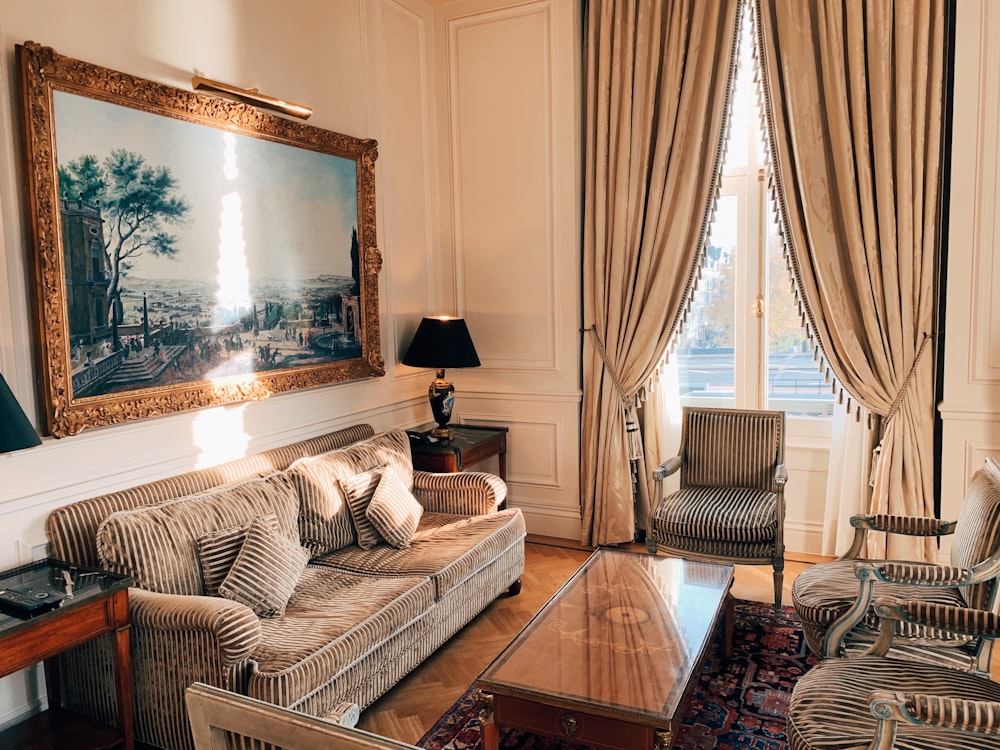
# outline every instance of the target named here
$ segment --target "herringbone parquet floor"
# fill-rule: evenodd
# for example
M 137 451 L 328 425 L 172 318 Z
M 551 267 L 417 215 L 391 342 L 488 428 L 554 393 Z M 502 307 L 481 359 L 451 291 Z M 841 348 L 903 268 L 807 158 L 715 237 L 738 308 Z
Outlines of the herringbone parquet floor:
M 587 558 L 591 551 L 530 542 L 526 546 L 526 567 L 521 594 L 516 597 L 502 596 L 378 701 L 363 713 L 358 726 L 371 732 L 410 743 L 416 742 L 461 695 L 480 673 Z M 773 601 L 771 569 L 763 566 L 737 566 L 733 595 L 738 598 L 763 601 Z M 791 603 L 790 585 L 793 578 L 808 564 L 786 561 L 784 603 Z M 645 550 L 636 544 L 635 550 Z

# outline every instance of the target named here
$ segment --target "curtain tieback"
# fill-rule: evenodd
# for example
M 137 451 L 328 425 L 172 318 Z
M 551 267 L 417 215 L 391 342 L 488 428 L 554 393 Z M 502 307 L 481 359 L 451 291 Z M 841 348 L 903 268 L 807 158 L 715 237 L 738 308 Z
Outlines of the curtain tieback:
M 879 441 L 872 453 L 871 471 L 869 485 L 873 487 L 880 457 L 885 431 L 898 412 L 915 376 L 916 369 L 928 345 L 932 339 L 932 335 L 925 332 L 913 362 L 895 398 L 888 411 L 881 421 Z
M 634 461 L 642 457 L 642 444 L 641 435 L 639 430 L 635 403 L 629 399 L 621 382 L 607 354 L 606 349 L 596 329 L 596 325 L 592 325 L 588 330 L 591 334 L 596 348 L 601 357 L 607 372 L 618 394 L 623 410 L 626 434 L 626 444 L 629 460 Z

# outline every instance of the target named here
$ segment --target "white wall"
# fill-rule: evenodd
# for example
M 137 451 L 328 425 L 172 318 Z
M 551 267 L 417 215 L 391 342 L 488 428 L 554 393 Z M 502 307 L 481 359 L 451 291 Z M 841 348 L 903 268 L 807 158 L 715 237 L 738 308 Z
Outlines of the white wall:
M 579 539 L 580 267 L 579 237 L 578 16 L 577 3 L 561 0 L 513 3 L 508 0 L 462 0 L 437 7 L 435 18 L 436 65 L 434 72 L 439 142 L 441 265 L 449 270 L 458 311 L 468 318 L 484 368 L 457 371 L 454 376 L 464 420 L 478 423 L 509 425 L 509 478 L 511 502 L 523 509 L 531 534 Z
M 957 3 L 954 129 L 952 143 L 950 227 L 945 342 L 946 353 L 944 398 L 940 405 L 943 427 L 942 476 L 942 518 L 956 519 L 970 476 L 990 456 L 1000 458 L 1000 257 L 996 248 L 1000 232 L 1000 98 L 1000 50 L 995 40 L 1000 39 L 1000 7 L 990 0 L 962 0 Z

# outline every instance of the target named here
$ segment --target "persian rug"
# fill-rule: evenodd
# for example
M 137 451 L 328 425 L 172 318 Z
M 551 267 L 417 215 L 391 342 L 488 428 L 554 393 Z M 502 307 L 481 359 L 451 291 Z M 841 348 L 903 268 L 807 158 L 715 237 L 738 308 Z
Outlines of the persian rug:
M 818 660 L 807 651 L 803 632 L 793 609 L 786 606 L 776 617 L 771 604 L 736 600 L 732 656 L 727 660 L 722 654 L 721 627 L 717 628 L 703 662 L 673 750 L 786 750 L 785 728 L 788 704 L 794 683 Z M 473 685 L 424 736 L 417 744 L 426 750 L 480 750 L 480 729 L 475 691 Z M 501 728 L 500 749 L 505 750 L 583 750 L 583 745 L 539 736 L 517 730 Z

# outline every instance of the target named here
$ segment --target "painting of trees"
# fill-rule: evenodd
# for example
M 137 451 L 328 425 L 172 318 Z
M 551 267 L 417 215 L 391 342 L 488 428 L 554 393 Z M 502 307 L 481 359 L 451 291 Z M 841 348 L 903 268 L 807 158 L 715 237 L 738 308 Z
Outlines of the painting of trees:
M 168 230 L 187 221 L 190 205 L 179 193 L 179 184 L 168 167 L 149 165 L 142 155 L 125 149 L 114 149 L 102 162 L 89 153 L 58 168 L 59 191 L 65 197 L 82 200 L 101 209 L 105 225 L 104 240 L 110 274 L 108 289 L 113 346 L 119 347 L 117 328 L 122 319 L 121 293 L 123 280 L 135 259 L 146 253 L 162 257 L 175 257 L 179 252 L 176 236 Z

